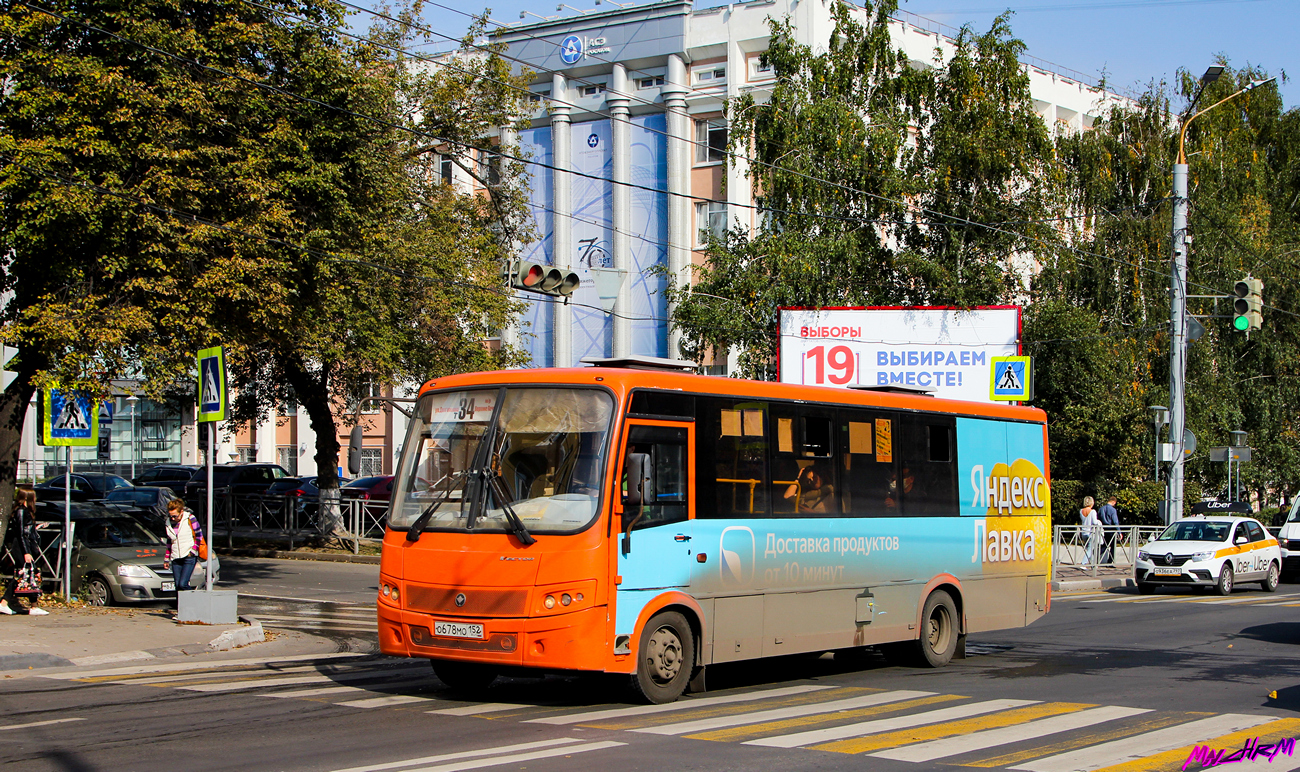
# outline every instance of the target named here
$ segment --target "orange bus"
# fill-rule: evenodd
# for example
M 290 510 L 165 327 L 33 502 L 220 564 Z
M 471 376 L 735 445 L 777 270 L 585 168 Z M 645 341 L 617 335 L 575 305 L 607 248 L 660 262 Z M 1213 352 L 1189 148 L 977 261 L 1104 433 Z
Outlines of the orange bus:
M 1039 409 L 946 400 L 885 390 L 847 390 L 700 376 L 667 369 L 648 360 L 604 360 L 586 368 L 503 371 L 450 376 L 423 384 L 402 451 L 383 544 L 378 612 L 380 649 L 390 655 L 430 658 L 437 677 L 453 689 L 483 688 L 504 671 L 581 671 L 626 674 L 638 695 L 655 704 L 675 700 L 710 664 L 796 653 L 883 648 L 888 655 L 937 668 L 963 653 L 966 634 L 1028 625 L 1049 607 L 1050 497 L 1045 414 Z

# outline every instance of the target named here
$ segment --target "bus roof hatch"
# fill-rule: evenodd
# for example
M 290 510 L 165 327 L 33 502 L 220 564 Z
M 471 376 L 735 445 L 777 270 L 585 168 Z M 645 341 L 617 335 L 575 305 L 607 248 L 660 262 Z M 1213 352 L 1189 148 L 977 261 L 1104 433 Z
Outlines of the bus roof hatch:
M 698 367 L 697 363 L 691 361 L 638 355 L 624 357 L 598 358 L 585 358 L 579 361 L 585 364 L 595 367 L 636 369 L 641 370 L 694 371 Z
M 883 393 L 894 393 L 933 397 L 935 389 L 924 387 L 904 385 L 900 384 L 878 385 L 859 385 L 851 385 L 847 388 L 854 390 L 867 391 Z

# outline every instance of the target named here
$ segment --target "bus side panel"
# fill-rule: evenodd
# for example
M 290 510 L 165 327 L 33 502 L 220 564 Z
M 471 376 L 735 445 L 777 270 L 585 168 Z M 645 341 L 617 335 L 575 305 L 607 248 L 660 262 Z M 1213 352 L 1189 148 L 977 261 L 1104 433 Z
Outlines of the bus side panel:
M 714 598 L 712 663 L 727 662 L 763 657 L 764 620 L 765 599 L 763 595 Z
M 854 635 L 857 589 L 843 589 L 814 592 L 769 594 L 764 597 L 762 656 L 777 656 L 787 654 L 849 647 L 854 645 Z
M 964 586 L 967 614 L 967 633 L 973 633 L 1024 626 L 1026 622 L 1026 590 L 1028 578 L 1017 576 L 991 577 L 965 582 Z

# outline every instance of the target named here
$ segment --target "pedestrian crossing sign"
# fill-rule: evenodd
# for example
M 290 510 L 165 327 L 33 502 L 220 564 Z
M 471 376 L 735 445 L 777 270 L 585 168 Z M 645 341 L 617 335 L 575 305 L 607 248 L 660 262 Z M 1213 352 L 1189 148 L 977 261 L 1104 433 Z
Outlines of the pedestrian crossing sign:
M 227 401 L 227 386 L 223 346 L 200 350 L 197 355 L 199 380 L 198 412 L 197 421 L 202 422 L 220 421 L 226 419 Z
M 42 391 L 38 407 L 41 430 L 40 444 L 47 446 L 83 446 L 94 447 L 98 445 L 99 427 L 97 401 L 87 392 L 65 389 L 51 388 Z
M 1017 356 L 1013 357 L 995 357 L 991 359 L 992 375 L 990 383 L 990 399 L 994 401 L 1028 401 L 1033 399 L 1033 383 L 1032 358 L 1027 356 Z

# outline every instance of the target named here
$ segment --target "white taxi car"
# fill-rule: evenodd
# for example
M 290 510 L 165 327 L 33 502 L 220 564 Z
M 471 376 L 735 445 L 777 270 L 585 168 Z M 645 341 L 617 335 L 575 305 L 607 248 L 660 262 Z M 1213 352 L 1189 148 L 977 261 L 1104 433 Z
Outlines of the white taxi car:
M 1138 550 L 1135 566 L 1135 578 L 1140 594 L 1151 593 L 1158 585 L 1183 586 L 1214 586 L 1220 595 L 1229 595 L 1238 582 L 1259 582 L 1265 591 L 1275 591 L 1280 581 L 1281 554 L 1278 542 L 1255 519 L 1236 516 L 1192 516 L 1171 524 L 1162 534 Z

